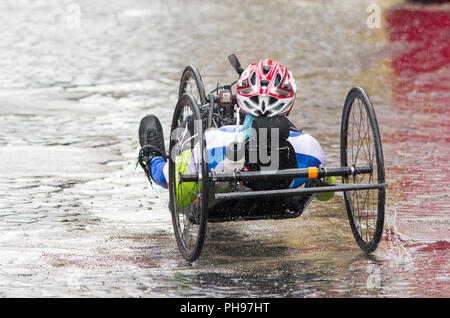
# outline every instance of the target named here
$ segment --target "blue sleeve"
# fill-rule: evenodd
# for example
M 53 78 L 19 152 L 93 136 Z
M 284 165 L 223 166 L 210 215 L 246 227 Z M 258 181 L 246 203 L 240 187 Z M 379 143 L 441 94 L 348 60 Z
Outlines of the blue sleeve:
M 296 153 L 297 163 L 297 168 L 318 167 L 321 163 L 318 159 L 314 157 L 309 155 Z M 293 183 L 292 188 L 296 188 L 301 186 L 302 185 L 306 182 L 306 187 L 310 186 L 309 185 L 309 180 L 306 178 L 296 178 Z
M 159 157 L 158 157 L 156 158 L 155 158 L 151 161 L 150 166 L 152 178 L 157 184 L 165 188 L 168 188 L 166 179 L 164 175 L 163 170 L 164 166 L 168 163 L 163 158 Z

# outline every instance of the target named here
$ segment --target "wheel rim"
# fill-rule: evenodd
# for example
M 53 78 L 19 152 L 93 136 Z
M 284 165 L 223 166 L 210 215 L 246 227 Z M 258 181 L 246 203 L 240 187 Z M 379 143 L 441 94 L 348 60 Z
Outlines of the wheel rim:
M 203 82 L 201 76 L 199 72 L 195 66 L 187 66 L 183 72 L 181 79 L 179 93 L 179 98 L 184 94 L 190 95 L 194 98 L 198 105 L 202 105 L 206 103 L 206 97 Z
M 364 183 L 369 184 L 384 183 L 384 167 L 380 140 L 375 116 L 370 102 L 367 97 L 360 94 L 353 94 L 353 99 L 350 99 L 345 121 L 346 121 L 346 131 L 344 135 L 346 147 L 342 164 L 348 166 L 360 166 L 369 165 L 373 168 L 371 174 L 358 174 L 343 178 L 343 182 L 347 183 L 360 184 Z M 352 191 L 345 192 L 346 203 L 353 232 L 360 247 L 367 252 L 371 252 L 376 248 L 380 238 L 384 220 L 384 189 Z
M 190 75 L 186 80 L 186 81 L 184 89 L 184 94 L 188 94 L 194 97 L 194 98 L 199 105 L 201 104 L 201 100 L 199 91 L 197 85 L 197 83 L 193 75 Z
M 191 261 L 198 257 L 203 244 L 204 236 L 206 229 L 203 195 L 205 192 L 202 186 L 201 178 L 198 182 L 180 182 L 179 175 L 190 172 L 187 163 L 195 146 L 201 138 L 196 132 L 202 130 L 194 130 L 193 120 L 199 116 L 194 111 L 191 104 L 195 102 L 191 96 L 186 95 L 181 98 L 174 115 L 172 126 L 169 174 L 170 180 L 171 209 L 173 220 L 174 229 L 177 241 L 184 258 Z M 200 167 L 203 167 L 203 163 L 199 162 Z

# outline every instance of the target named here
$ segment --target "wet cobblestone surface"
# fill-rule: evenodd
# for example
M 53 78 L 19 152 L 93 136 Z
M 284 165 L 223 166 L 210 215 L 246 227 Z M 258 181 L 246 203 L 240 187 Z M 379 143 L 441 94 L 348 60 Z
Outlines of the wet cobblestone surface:
M 448 174 L 448 141 L 437 137 L 448 133 L 448 90 L 422 112 L 407 113 L 408 101 L 392 98 L 400 95 L 393 85 L 394 72 L 390 63 L 398 53 L 398 42 L 390 43 L 385 29 L 368 29 L 366 23 L 368 1 L 271 1 L 263 6 L 256 2 L 213 3 L 208 1 L 62 1 L 19 1 L 0 2 L 0 277 L 0 297 L 170 297 L 174 296 L 253 297 L 448 296 L 449 263 Z M 371 256 L 364 255 L 353 241 L 342 198 L 338 195 L 328 203 L 314 202 L 302 217 L 291 220 L 236 222 L 210 225 L 202 257 L 190 266 L 180 257 L 173 234 L 166 190 L 148 184 L 140 168 L 135 169 L 138 148 L 137 129 L 141 118 L 148 113 L 156 113 L 164 125 L 166 140 L 177 93 L 179 77 L 185 65 L 194 64 L 199 68 L 207 88 L 214 88 L 217 82 L 232 82 L 236 77 L 226 58 L 232 51 L 246 64 L 269 56 L 286 64 L 296 77 L 299 89 L 293 121 L 320 141 L 328 155 L 329 165 L 339 165 L 339 135 L 342 106 L 348 90 L 355 85 L 366 87 L 375 105 L 384 142 L 386 165 L 394 169 L 388 180 L 392 189 L 388 196 L 386 232 L 378 250 Z M 414 183 L 405 171 L 417 160 L 416 153 L 424 151 L 426 155 L 415 164 L 422 177 Z M 411 123 L 424 126 L 428 133 L 418 138 Z M 381 3 L 383 11 L 402 4 L 386 1 Z M 443 190 L 432 190 L 431 182 L 441 183 Z M 443 63 L 438 74 L 448 72 L 448 64 Z M 438 9 L 449 17 L 447 5 Z M 286 7 L 282 14 L 273 14 Z

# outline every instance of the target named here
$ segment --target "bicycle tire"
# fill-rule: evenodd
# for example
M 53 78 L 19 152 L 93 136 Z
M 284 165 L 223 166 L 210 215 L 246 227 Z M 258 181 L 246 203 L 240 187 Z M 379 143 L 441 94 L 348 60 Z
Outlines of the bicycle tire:
M 384 159 L 380 134 L 375 112 L 370 99 L 366 92 L 361 87 L 353 87 L 349 92 L 346 98 L 342 115 L 341 128 L 341 167 L 371 165 L 374 171 L 368 175 L 355 175 L 342 178 L 342 182 L 347 184 L 370 183 L 385 183 Z M 381 189 L 343 192 L 348 217 L 353 235 L 359 247 L 366 253 L 371 253 L 377 248 L 382 236 L 384 223 L 386 188 Z
M 171 212 L 174 232 L 179 249 L 182 255 L 187 261 L 192 262 L 199 257 L 204 244 L 206 233 L 208 214 L 208 168 L 206 151 L 206 147 L 198 104 L 191 95 L 182 95 L 177 104 L 174 112 L 171 129 L 171 137 L 169 149 L 169 204 Z M 180 173 L 187 173 L 182 169 L 186 169 L 185 160 L 189 157 L 195 146 L 200 147 L 201 158 L 197 158 L 201 171 L 199 181 L 185 183 L 179 182 L 178 177 Z

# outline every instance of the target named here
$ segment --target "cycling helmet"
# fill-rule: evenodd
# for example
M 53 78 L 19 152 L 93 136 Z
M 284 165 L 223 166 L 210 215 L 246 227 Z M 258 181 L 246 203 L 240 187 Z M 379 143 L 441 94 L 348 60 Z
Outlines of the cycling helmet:
M 278 63 L 270 59 L 265 59 L 258 63 L 254 63 L 248 66 L 241 75 L 237 84 L 237 102 L 242 111 L 253 116 L 263 116 L 270 117 L 278 115 L 288 115 L 291 110 L 295 100 L 297 87 L 293 76 L 284 65 Z

